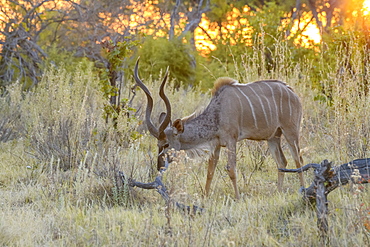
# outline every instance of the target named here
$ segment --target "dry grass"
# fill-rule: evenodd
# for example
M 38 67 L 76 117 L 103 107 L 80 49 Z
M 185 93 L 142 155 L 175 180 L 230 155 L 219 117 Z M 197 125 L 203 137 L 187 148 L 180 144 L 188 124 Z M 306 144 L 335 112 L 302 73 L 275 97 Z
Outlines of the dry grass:
M 207 209 L 203 215 L 190 216 L 173 209 L 167 209 L 164 202 L 156 192 L 120 187 L 117 171 L 122 171 L 140 181 L 152 181 L 155 171 L 156 142 L 149 134 L 143 133 L 142 137 L 130 142 L 117 138 L 116 133 L 102 118 L 102 107 L 104 103 L 98 89 L 97 81 L 89 70 L 83 71 L 77 69 L 73 75 L 61 70 L 51 70 L 46 74 L 42 83 L 35 91 L 24 96 L 16 85 L 9 89 L 10 98 L 1 100 L 1 113 L 8 122 L 0 126 L 6 135 L 0 141 L 0 245 L 7 246 L 319 246 L 315 210 L 303 204 L 298 193 L 298 176 L 286 174 L 284 193 L 277 193 L 275 182 L 277 177 L 276 166 L 268 153 L 266 144 L 249 141 L 241 142 L 238 148 L 238 166 L 241 201 L 234 201 L 232 186 L 224 169 L 226 160 L 223 152 L 214 178 L 209 199 L 203 199 L 206 173 L 205 161 L 196 161 L 183 158 L 171 166 L 164 179 L 172 198 L 186 204 L 197 204 Z M 321 82 L 332 86 L 333 104 L 313 100 L 320 93 L 310 88 L 309 68 L 277 68 L 273 75 L 257 74 L 257 65 L 242 63 L 236 77 L 242 82 L 271 77 L 286 80 L 302 98 L 304 109 L 301 143 L 305 163 L 319 162 L 323 159 L 333 160 L 337 164 L 361 157 L 369 157 L 370 113 L 370 97 L 362 92 L 356 77 L 349 73 L 340 74 L 340 84 L 335 69 L 328 71 L 327 81 Z M 329 197 L 330 202 L 329 235 L 332 246 L 365 246 L 369 244 L 370 232 L 370 189 L 365 186 L 348 186 L 331 193 Z M 192 113 L 198 106 L 207 104 L 209 95 L 188 91 L 179 91 L 168 95 L 173 103 L 174 118 Z M 122 133 L 141 127 L 142 109 L 137 116 L 139 120 L 122 118 L 118 127 Z M 132 106 L 138 109 L 143 106 L 144 95 L 140 91 Z M 155 116 L 159 113 L 162 104 L 156 97 Z M 307 180 L 312 179 L 312 173 L 307 173 Z M 154 88 L 158 81 L 148 86 Z

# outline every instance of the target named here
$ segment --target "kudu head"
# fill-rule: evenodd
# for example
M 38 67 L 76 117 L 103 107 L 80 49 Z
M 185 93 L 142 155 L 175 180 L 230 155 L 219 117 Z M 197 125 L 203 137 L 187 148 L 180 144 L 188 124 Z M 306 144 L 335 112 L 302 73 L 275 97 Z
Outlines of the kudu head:
M 158 141 L 158 152 L 157 169 L 159 170 L 165 166 L 165 152 L 168 147 L 168 141 L 165 132 L 166 127 L 170 124 L 171 120 L 171 106 L 169 101 L 167 97 L 164 92 L 164 87 L 168 77 L 168 67 L 160 87 L 159 94 L 165 104 L 166 108 L 166 113 L 162 113 L 159 119 L 160 124 L 158 128 L 154 125 L 151 119 L 151 116 L 153 108 L 153 99 L 149 90 L 144 84 L 139 77 L 138 72 L 138 67 L 139 59 L 138 59 L 135 66 L 134 73 L 134 77 L 137 85 L 143 90 L 146 95 L 147 99 L 147 105 L 146 109 L 145 120 L 147 127 L 149 131 Z
M 172 148 L 178 151 L 179 150 L 181 149 L 181 143 L 179 139 L 180 135 L 184 132 L 183 120 L 179 119 L 177 119 L 172 123 L 164 130 L 166 138 L 167 138 L 167 142 L 166 146 L 169 148 Z

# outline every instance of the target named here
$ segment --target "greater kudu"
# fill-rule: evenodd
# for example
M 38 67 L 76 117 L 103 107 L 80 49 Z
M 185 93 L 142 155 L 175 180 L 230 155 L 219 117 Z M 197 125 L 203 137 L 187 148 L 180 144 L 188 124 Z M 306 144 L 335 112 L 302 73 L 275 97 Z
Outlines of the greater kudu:
M 171 124 L 171 105 L 164 92 L 164 86 L 167 79 L 168 69 L 160 86 L 160 96 L 165 103 L 167 111 L 158 129 L 154 125 L 151 120 L 153 101 L 150 92 L 138 76 L 138 59 L 134 71 L 134 77 L 137 85 L 145 92 L 148 102 L 146 110 L 146 123 L 151 134 L 157 138 L 159 151 L 158 160 L 158 170 L 164 165 L 164 153 L 170 148 L 177 150 L 206 150 L 210 154 L 205 192 L 209 194 L 210 186 L 219 157 L 221 147 L 227 147 L 228 161 L 226 168 L 233 185 L 237 200 L 239 196 L 236 179 L 236 143 L 241 140 L 246 139 L 261 141 L 267 139 L 270 151 L 279 168 L 287 167 L 287 161 L 282 151 L 281 144 L 281 135 L 284 135 L 290 149 L 297 168 L 300 168 L 303 162 L 300 155 L 299 140 L 299 133 L 302 114 L 302 109 L 299 97 L 294 92 L 286 83 L 276 80 L 266 80 L 245 84 L 239 84 L 236 80 L 226 77 L 220 78 L 215 82 L 212 99 L 204 111 L 199 115 L 176 120 Z M 277 186 L 281 191 L 285 173 L 279 172 Z M 300 173 L 300 184 L 304 187 L 304 181 L 302 173 Z

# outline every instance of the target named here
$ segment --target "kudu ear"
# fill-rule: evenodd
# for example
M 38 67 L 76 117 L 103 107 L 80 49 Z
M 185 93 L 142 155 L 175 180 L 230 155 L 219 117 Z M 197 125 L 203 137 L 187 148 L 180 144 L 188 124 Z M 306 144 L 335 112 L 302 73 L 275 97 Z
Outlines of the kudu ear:
M 184 129 L 183 122 L 181 119 L 176 119 L 178 120 L 175 120 L 172 126 L 177 129 L 178 133 L 183 133 Z

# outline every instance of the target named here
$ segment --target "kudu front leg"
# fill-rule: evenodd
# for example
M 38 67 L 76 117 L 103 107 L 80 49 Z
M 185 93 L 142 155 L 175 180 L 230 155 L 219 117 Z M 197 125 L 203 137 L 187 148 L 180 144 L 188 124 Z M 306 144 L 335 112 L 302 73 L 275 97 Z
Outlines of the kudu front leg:
M 206 182 L 205 191 L 206 197 L 210 196 L 209 195 L 210 186 L 214 175 L 215 169 L 217 165 L 219 158 L 220 150 L 220 146 L 217 146 L 215 150 L 211 157 L 210 157 L 208 165 L 207 178 Z
M 235 193 L 235 198 L 238 200 L 240 198 L 238 189 L 237 184 L 236 162 L 236 142 L 227 147 L 228 151 L 228 163 L 226 168 L 229 176 L 233 185 Z

